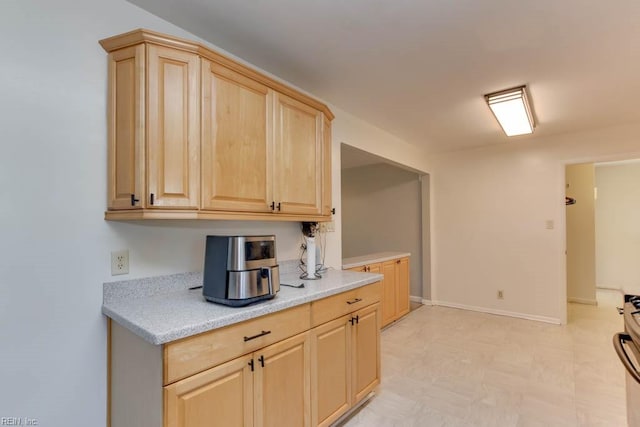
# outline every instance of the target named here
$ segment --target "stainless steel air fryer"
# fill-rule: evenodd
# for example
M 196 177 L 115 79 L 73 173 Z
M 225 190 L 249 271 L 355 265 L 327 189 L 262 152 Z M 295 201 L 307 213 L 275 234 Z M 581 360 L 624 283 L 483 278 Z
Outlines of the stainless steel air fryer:
M 276 256 L 275 235 L 268 236 L 207 236 L 204 267 L 203 294 L 208 301 L 236 307 L 243 306 L 259 301 L 274 298 L 280 287 L 279 272 Z

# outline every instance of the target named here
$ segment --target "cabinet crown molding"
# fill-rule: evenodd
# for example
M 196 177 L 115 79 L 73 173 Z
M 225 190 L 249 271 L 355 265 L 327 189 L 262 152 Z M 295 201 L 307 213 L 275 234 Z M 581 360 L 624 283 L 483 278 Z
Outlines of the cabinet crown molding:
M 335 117 L 327 105 L 309 96 L 282 83 L 206 46 L 201 43 L 168 35 L 150 30 L 140 28 L 126 33 L 106 38 L 98 41 L 107 53 L 142 43 L 158 45 L 195 53 L 213 62 L 224 66 L 261 83 L 270 88 L 300 101 L 322 112 L 330 122 Z

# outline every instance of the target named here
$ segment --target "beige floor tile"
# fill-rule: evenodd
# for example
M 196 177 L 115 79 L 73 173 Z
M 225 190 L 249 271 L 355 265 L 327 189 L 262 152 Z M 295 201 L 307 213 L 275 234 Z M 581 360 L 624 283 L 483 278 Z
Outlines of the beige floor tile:
M 598 292 L 599 306 L 568 304 L 569 325 L 561 326 L 442 307 L 419 306 L 403 319 L 382 332 L 382 383 L 373 399 L 342 425 L 350 427 L 392 426 L 545 426 L 624 426 L 626 417 L 624 371 L 611 345 L 612 334 L 623 329 L 622 320 L 614 308 L 622 303 L 619 294 Z

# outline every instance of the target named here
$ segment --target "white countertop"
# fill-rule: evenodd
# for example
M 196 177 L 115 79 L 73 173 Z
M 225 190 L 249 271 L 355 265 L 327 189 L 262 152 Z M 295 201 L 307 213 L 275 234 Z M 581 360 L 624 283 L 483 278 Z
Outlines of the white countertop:
M 282 310 L 357 288 L 383 279 L 381 274 L 351 272 L 330 269 L 323 274 L 323 278 L 318 280 L 300 280 L 298 272 L 281 274 L 281 283 L 294 284 L 304 283 L 305 287 L 301 289 L 281 286 L 275 298 L 243 307 L 230 307 L 205 301 L 201 289 L 189 290 L 189 287 L 202 285 L 202 273 L 188 273 L 126 281 L 105 283 L 104 287 L 102 312 L 121 325 L 152 344 L 158 345 Z
M 361 256 L 346 258 L 342 260 L 342 268 L 347 269 L 362 266 L 368 264 L 377 263 L 406 257 L 410 257 L 411 254 L 407 252 L 394 252 L 390 251 L 388 252 L 379 252 Z

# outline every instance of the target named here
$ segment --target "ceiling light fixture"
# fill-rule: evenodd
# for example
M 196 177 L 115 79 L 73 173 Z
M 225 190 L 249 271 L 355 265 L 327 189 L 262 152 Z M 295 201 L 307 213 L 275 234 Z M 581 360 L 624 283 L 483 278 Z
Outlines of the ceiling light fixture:
M 485 99 L 489 107 L 507 136 L 513 136 L 533 133 L 534 122 L 526 92 L 526 86 L 517 87 L 485 95 Z

